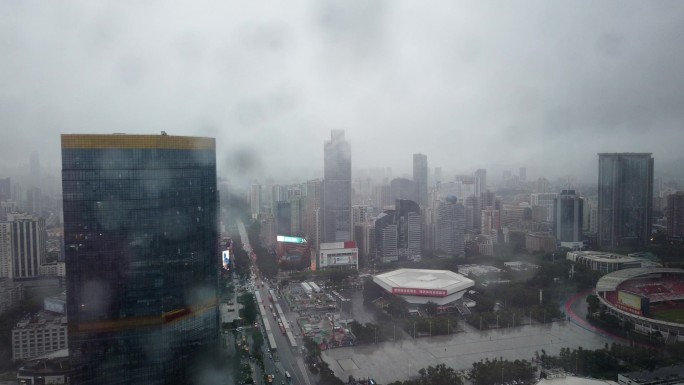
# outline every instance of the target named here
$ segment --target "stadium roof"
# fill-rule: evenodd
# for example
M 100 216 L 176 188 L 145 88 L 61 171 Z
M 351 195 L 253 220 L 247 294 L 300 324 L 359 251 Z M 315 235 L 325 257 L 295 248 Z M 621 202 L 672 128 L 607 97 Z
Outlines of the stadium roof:
M 375 276 L 374 280 L 384 286 L 391 288 L 439 289 L 440 290 L 446 290 L 449 294 L 463 290 L 474 285 L 474 281 L 462 275 L 446 270 L 414 269 L 400 269 L 381 274 Z
M 684 274 L 684 269 L 672 268 L 633 268 L 629 269 L 618 270 L 607 274 L 601 277 L 597 283 L 596 288 L 596 292 L 615 291 L 620 284 L 628 280 L 644 275 L 658 273 L 679 273 Z

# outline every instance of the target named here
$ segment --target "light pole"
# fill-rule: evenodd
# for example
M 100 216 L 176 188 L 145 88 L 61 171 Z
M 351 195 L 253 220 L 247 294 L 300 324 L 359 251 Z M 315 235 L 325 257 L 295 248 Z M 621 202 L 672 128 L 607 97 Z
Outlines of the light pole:
M 501 384 L 503 385 L 504 383 L 504 376 L 503 378 L 504 373 L 502 372 L 504 372 L 504 368 L 502 365 L 501 372 Z

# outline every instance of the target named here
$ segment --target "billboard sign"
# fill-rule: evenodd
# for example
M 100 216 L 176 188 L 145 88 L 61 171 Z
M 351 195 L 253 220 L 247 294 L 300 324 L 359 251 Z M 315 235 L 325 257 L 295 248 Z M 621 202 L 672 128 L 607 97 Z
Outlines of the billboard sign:
M 300 237 L 284 236 L 278 235 L 277 238 L 277 242 L 289 243 L 302 244 L 306 244 L 306 240 L 305 239 Z
M 615 306 L 620 309 L 638 315 L 642 315 L 642 299 L 640 296 L 623 291 L 618 291 L 618 300 Z
M 343 264 L 349 264 L 351 261 L 351 257 L 349 256 L 337 256 L 331 258 L 331 264 L 336 264 L 334 265 Z
M 222 260 L 223 268 L 227 270 L 231 269 L 230 268 L 230 250 L 224 250 L 222 253 Z
M 411 295 L 418 296 L 439 297 L 443 297 L 447 296 L 447 290 L 431 289 L 406 288 L 397 287 L 392 287 L 392 294 L 399 295 Z

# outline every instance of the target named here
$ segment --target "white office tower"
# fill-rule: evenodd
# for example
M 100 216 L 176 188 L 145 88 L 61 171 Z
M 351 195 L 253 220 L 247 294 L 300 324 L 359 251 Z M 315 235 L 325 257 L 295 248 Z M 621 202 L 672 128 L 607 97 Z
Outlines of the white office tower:
M 30 278 L 39 276 L 40 270 L 40 265 L 45 262 L 46 250 L 46 235 L 44 219 L 28 214 L 7 214 L 7 220 L 0 227 L 0 263 L 0 274 L 7 269 L 9 269 L 8 278 Z M 8 247 L 10 251 L 8 254 L 7 249 Z

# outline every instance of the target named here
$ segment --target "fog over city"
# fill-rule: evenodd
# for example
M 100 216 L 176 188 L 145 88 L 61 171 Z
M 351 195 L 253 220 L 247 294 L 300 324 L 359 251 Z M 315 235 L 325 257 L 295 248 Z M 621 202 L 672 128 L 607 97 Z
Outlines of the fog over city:
M 321 174 L 323 146 L 332 129 L 344 129 L 352 147 L 354 168 L 391 167 L 396 176 L 410 173 L 412 153 L 428 154 L 430 168 L 439 166 L 451 174 L 485 167 L 498 177 L 501 170 L 527 167 L 529 177 L 572 175 L 595 182 L 598 152 L 653 152 L 657 175 L 676 178 L 683 161 L 681 153 L 684 94 L 684 2 L 584 1 L 449 2 L 372 1 L 344 2 L 315 0 L 260 4 L 218 1 L 178 2 L 74 2 L 0 1 L 0 125 L 0 171 L 7 175 L 16 167 L 26 167 L 30 151 L 39 151 L 45 172 L 59 172 L 59 133 L 160 133 L 216 137 L 219 174 L 238 181 L 269 177 L 305 180 Z

